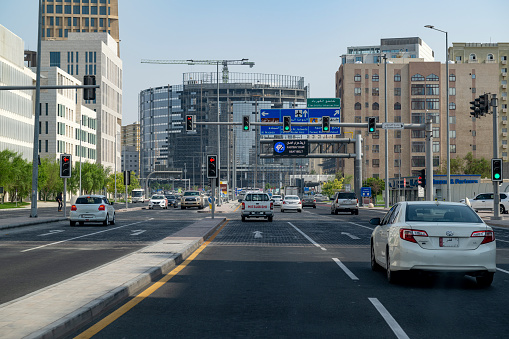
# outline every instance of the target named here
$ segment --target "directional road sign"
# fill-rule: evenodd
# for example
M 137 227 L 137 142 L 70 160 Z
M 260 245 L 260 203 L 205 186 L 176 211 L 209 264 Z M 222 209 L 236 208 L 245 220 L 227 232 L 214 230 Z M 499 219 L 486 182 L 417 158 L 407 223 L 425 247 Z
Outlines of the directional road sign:
M 364 197 L 371 197 L 371 187 L 361 187 L 361 196 Z
M 317 134 L 340 134 L 340 127 L 335 127 L 331 126 L 330 132 L 326 133 L 322 131 L 321 121 L 323 116 L 329 116 L 331 125 L 340 122 L 340 108 L 312 108 L 310 109 L 305 108 L 301 109 L 262 109 L 260 114 L 261 118 L 261 122 L 283 122 L 283 116 L 291 116 L 291 123 L 308 123 L 313 122 L 319 124 L 316 126 L 298 126 L 292 125 L 291 132 L 282 132 L 282 126 L 261 126 L 260 130 L 260 134 L 264 135 L 285 134 L 294 135 Z

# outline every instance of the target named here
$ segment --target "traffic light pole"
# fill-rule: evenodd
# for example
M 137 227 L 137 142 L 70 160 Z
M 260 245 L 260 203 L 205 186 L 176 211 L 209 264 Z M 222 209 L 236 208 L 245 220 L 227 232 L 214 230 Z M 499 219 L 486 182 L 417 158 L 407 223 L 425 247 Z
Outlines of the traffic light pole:
M 493 158 L 498 158 L 498 123 L 497 106 L 498 104 L 496 94 L 492 94 L 491 99 L 491 105 L 493 109 Z M 494 205 L 494 216 L 490 219 L 495 220 L 501 220 L 500 214 L 500 207 L 499 209 L 500 202 L 499 181 L 493 181 Z
M 426 201 L 433 201 L 433 190 L 434 192 L 433 183 L 433 151 L 432 153 L 433 138 L 432 119 L 429 115 L 426 122 L 426 143 L 427 141 L 426 150 L 426 179 L 425 177 L 426 183 Z
M 66 202 L 67 186 L 67 178 L 64 178 L 64 184 L 63 201 L 64 217 L 65 218 L 67 217 L 66 212 Z

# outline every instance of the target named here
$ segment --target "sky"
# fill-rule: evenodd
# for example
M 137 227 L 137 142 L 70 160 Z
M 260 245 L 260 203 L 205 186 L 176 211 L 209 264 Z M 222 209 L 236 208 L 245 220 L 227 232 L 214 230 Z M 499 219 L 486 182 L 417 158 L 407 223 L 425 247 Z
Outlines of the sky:
M 506 12 L 507 0 L 493 0 L 487 6 L 477 0 L 452 1 L 448 0 L 406 1 L 384 1 L 366 0 L 362 1 L 322 0 L 306 1 L 298 0 L 259 0 L 255 1 L 209 0 L 150 0 L 141 1 L 119 0 L 120 51 L 123 62 L 123 126 L 138 121 L 138 96 L 140 91 L 153 87 L 181 84 L 183 72 L 216 72 L 216 65 L 204 66 L 140 64 L 142 59 L 185 60 L 233 60 L 246 58 L 255 63 L 253 69 L 246 66 L 229 66 L 230 72 L 258 73 L 303 76 L 310 89 L 310 97 L 317 98 L 335 97 L 335 73 L 340 65 L 340 56 L 346 53 L 348 47 L 379 45 L 381 38 L 419 37 L 435 51 L 435 60 L 445 62 L 445 34 L 423 27 L 430 24 L 448 33 L 449 47 L 454 42 L 509 42 L 509 26 Z M 0 0 L 0 23 L 25 41 L 25 49 L 37 50 L 37 17 L 39 0 Z

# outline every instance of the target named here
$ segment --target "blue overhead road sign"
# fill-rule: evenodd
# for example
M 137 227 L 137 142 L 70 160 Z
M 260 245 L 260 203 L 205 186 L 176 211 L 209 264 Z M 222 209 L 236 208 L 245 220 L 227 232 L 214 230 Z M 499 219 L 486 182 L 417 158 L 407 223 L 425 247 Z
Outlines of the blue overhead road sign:
M 292 125 L 290 132 L 283 133 L 281 126 L 261 126 L 260 131 L 261 135 L 285 134 L 292 135 L 315 134 L 339 134 L 341 133 L 340 127 L 331 127 L 330 132 L 326 133 L 322 132 L 321 122 L 323 116 L 329 116 L 331 124 L 338 123 L 341 121 L 340 116 L 340 108 L 304 108 L 300 109 L 262 109 L 260 114 L 261 118 L 261 122 L 283 122 L 283 116 L 291 116 L 291 123 L 304 123 L 315 122 L 321 124 L 317 126 L 298 126 Z

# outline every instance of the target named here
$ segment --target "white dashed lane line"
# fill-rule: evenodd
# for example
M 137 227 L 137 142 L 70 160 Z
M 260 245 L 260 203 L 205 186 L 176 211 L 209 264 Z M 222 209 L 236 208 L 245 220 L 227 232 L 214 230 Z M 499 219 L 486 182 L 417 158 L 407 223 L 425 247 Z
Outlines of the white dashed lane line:
M 289 222 L 287 223 L 290 225 L 302 235 L 309 241 L 317 247 L 324 251 L 326 251 L 326 249 L 322 247 L 322 246 L 317 243 L 307 235 L 298 228 L 291 223 Z
M 396 321 L 383 305 L 380 302 L 377 298 L 368 298 L 373 305 L 382 316 L 387 323 L 391 329 L 395 334 L 397 338 L 404 339 L 409 339 L 409 337 L 408 336 Z
M 332 258 L 337 264 L 352 280 L 357 281 L 360 279 L 354 275 L 338 258 Z

